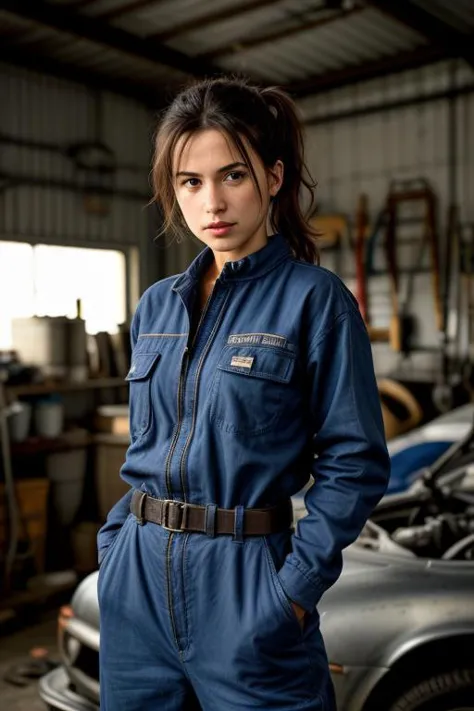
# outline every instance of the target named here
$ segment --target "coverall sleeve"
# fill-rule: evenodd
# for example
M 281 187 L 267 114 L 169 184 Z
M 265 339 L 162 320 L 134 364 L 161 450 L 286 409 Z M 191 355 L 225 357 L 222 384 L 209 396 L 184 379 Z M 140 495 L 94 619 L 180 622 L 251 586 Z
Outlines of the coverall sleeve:
M 289 598 L 308 611 L 312 610 L 322 595 L 338 578 L 342 569 L 342 550 L 356 539 L 373 509 L 386 491 L 390 473 L 390 462 L 386 446 L 380 403 L 373 366 L 371 347 L 367 332 L 357 308 L 351 308 L 335 318 L 330 327 L 316 337 L 309 350 L 309 386 L 311 394 L 311 412 L 314 428 L 315 457 L 313 467 L 314 483 L 307 492 L 305 502 L 308 513 L 298 524 L 292 539 L 292 549 L 279 572 L 280 581 Z
M 130 509 L 130 504 L 134 490 L 131 488 L 112 508 L 109 512 L 105 523 L 100 530 L 97 537 L 98 559 L 98 563 L 100 564 L 107 550 L 128 516 Z M 131 347 L 133 351 L 137 341 L 139 330 L 139 305 L 133 317 L 130 330 Z

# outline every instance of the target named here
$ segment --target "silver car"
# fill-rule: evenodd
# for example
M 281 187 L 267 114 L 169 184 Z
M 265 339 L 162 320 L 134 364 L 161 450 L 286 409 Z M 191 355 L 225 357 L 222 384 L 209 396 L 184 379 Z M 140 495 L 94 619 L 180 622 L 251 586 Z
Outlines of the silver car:
M 454 445 L 406 491 L 383 500 L 355 544 L 345 551 L 345 565 L 340 579 L 324 596 L 319 606 L 322 630 L 329 656 L 339 711 L 474 711 L 474 488 L 471 483 L 474 431 L 470 430 L 462 440 Z M 50 709 L 69 711 L 97 711 L 99 695 L 98 663 L 99 621 L 96 586 L 98 573 L 93 573 L 81 583 L 73 597 L 71 606 L 62 610 L 59 619 L 59 635 L 62 665 L 40 680 L 40 694 Z M 296 504 L 296 519 L 305 513 Z

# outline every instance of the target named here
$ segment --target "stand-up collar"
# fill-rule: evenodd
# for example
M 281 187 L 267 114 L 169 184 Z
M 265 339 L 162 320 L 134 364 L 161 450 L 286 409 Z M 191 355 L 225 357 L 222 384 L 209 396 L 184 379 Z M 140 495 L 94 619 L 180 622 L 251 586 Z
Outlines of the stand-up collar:
M 281 234 L 277 234 L 270 237 L 266 245 L 261 249 L 236 261 L 226 262 L 219 278 L 224 282 L 244 280 L 257 278 L 272 270 L 281 262 L 291 257 L 291 252 L 287 242 Z M 184 273 L 174 282 L 173 289 L 178 289 L 191 282 L 196 283 L 200 277 L 209 267 L 214 259 L 212 250 L 207 246 L 195 259 Z

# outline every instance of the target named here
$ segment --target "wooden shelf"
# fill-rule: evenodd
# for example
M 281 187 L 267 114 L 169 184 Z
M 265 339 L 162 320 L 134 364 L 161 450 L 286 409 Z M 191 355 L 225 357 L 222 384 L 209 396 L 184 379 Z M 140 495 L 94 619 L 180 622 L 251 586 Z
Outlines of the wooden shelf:
M 78 392 L 92 389 L 122 387 L 128 387 L 127 382 L 121 377 L 116 377 L 112 378 L 100 378 L 83 381 L 52 381 L 34 384 L 10 385 L 5 385 L 5 391 L 10 400 L 15 397 L 40 395 L 53 393 Z
M 94 437 L 90 434 L 81 436 L 71 437 L 66 434 L 57 438 L 47 438 L 33 437 L 29 438 L 23 442 L 10 444 L 11 452 L 11 457 L 18 457 L 33 456 L 41 454 L 49 454 L 58 452 L 62 452 L 85 448 L 94 444 Z

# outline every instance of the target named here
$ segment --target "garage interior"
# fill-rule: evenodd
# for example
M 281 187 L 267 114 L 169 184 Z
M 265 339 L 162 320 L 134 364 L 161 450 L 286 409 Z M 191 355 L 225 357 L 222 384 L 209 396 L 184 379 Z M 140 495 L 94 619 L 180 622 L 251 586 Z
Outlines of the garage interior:
M 0 693 L 1 707 L 21 711 L 46 708 L 37 691 L 37 678 L 59 661 L 55 640 L 58 608 L 67 604 L 79 582 L 96 569 L 96 534 L 109 509 L 128 487 L 117 477 L 129 441 L 126 375 L 130 364 L 129 325 L 140 294 L 156 280 L 181 272 L 201 249 L 197 242 L 170 243 L 160 232 L 160 216 L 150 201 L 150 161 L 157 116 L 177 90 L 192 79 L 230 73 L 245 75 L 261 85 L 281 85 L 296 101 L 304 121 L 309 167 L 318 184 L 316 212 L 311 218 L 320 232 L 321 264 L 339 274 L 355 295 L 370 334 L 388 441 L 474 400 L 474 4 L 469 0 L 163 0 L 0 0 L 0 424 L 1 428 L 0 503 Z M 409 485 L 399 480 L 394 491 Z

